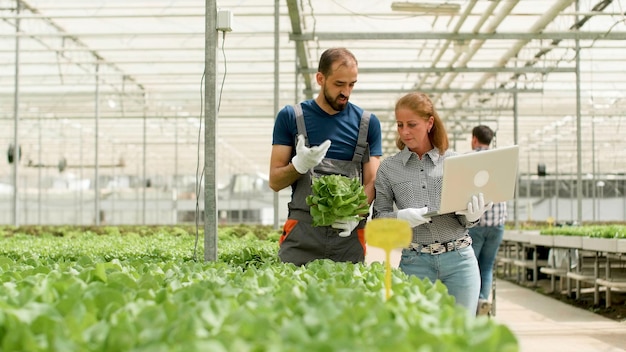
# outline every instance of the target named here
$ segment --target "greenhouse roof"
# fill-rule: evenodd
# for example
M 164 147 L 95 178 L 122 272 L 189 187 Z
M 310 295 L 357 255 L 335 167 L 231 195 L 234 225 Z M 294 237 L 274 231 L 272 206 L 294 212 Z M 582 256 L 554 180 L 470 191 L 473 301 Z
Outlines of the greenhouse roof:
M 343 0 L 297 1 L 225 0 L 217 2 L 157 0 L 133 1 L 109 0 L 78 1 L 38 0 L 0 0 L 0 139 L 6 147 L 17 139 L 23 150 L 22 172 L 34 172 L 38 166 L 55 166 L 64 158 L 68 168 L 94 165 L 114 167 L 136 175 L 194 175 L 204 160 L 205 123 L 215 121 L 215 131 L 210 125 L 206 138 L 215 138 L 218 182 L 224 185 L 230 175 L 240 173 L 268 174 L 274 116 L 279 108 L 317 95 L 315 76 L 319 56 L 328 47 L 343 46 L 353 51 L 359 62 L 359 78 L 350 100 L 377 115 L 383 125 L 384 157 L 395 153 L 394 101 L 411 90 L 429 93 L 449 132 L 452 148 L 462 152 L 469 151 L 471 128 L 478 124 L 489 124 L 496 132 L 496 146 L 521 145 L 520 172 L 535 174 L 539 163 L 547 164 L 547 173 L 576 174 L 579 166 L 582 174 L 622 174 L 626 168 L 625 114 L 626 68 L 626 1 L 523 0 L 517 1 L 458 0 L 421 2 Z M 231 30 L 214 32 L 215 24 L 207 23 L 207 10 L 232 13 Z M 205 116 L 205 80 L 216 83 L 216 116 Z M 216 61 L 206 63 L 207 49 L 215 51 Z M 4 167 L 0 176 L 8 179 L 10 168 Z

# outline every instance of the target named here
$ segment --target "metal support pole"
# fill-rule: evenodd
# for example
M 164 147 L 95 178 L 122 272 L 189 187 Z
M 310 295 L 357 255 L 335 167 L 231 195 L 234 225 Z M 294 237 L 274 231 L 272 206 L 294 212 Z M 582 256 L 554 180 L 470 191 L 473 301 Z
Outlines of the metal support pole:
M 13 215 L 13 226 L 19 226 L 19 217 L 18 213 L 19 205 L 19 196 L 18 198 L 19 182 L 18 167 L 21 155 L 19 140 L 19 88 L 20 44 L 20 17 L 17 16 L 15 21 L 16 25 L 15 50 L 15 67 L 14 90 L 14 137 L 13 144 L 14 148 L 13 159 Z M 16 0 L 16 14 L 19 15 L 21 5 L 20 0 Z
M 144 189 L 141 182 L 140 182 L 138 187 L 136 187 L 135 196 L 136 197 L 135 202 L 136 206 L 135 215 L 135 222 L 137 223 L 141 223 L 140 215 L 142 214 L 141 205 L 140 194 Z M 135 164 L 136 171 L 135 169 L 135 174 L 138 175 L 140 174 L 140 165 L 137 161 Z M 139 154 L 138 156 L 139 151 L 136 151 L 134 159 L 138 161 L 139 159 Z
M 42 224 L 41 220 L 42 202 L 42 169 L 40 166 L 38 169 L 38 208 L 37 206 L 38 219 L 37 224 L 40 225 Z M 38 132 L 39 132 L 38 139 L 38 146 L 39 144 L 38 153 L 38 164 L 42 164 L 42 149 L 43 144 L 42 139 L 42 125 L 41 112 L 38 117 L 39 121 Z
M 518 135 L 518 96 L 517 92 L 513 92 L 513 104 L 514 126 L 514 144 L 517 145 L 519 140 Z M 515 229 L 519 229 L 518 203 L 519 201 L 519 173 L 520 175 L 519 168 L 517 173 L 514 200 L 514 217 Z M 516 84 L 517 87 L 517 81 Z
M 83 157 L 83 140 L 82 123 L 79 129 L 79 156 L 80 160 L 79 177 L 80 182 L 79 185 L 79 205 L 78 209 L 79 217 L 79 224 L 83 224 L 83 187 L 82 183 L 84 178 L 83 169 L 84 162 Z
M 109 221 L 106 223 L 114 224 L 116 210 L 115 207 L 115 199 L 117 192 L 116 172 L 117 171 L 115 165 L 116 165 L 115 154 L 115 143 L 111 140 L 111 165 L 113 165 L 112 169 L 112 173 L 113 185 L 111 186 L 110 205 L 111 212 L 108 217 L 109 217 Z
M 277 115 L 279 107 L 279 75 L 280 67 L 279 63 L 280 35 L 279 31 L 280 27 L 280 15 L 279 11 L 280 7 L 280 0 L 275 0 L 274 13 L 274 115 Z M 274 216 L 273 221 L 275 230 L 279 228 L 279 192 L 274 192 L 273 202 Z
M 529 151 L 525 154 L 527 154 L 527 165 L 528 169 L 527 178 L 526 198 L 527 204 L 527 221 L 531 220 L 532 211 L 531 202 L 531 172 L 530 155 L 530 151 Z M 530 141 L 530 136 L 529 138 L 529 143 Z
M 559 216 L 559 181 L 558 158 L 558 143 L 559 133 L 558 126 L 556 130 L 555 143 L 555 214 L 554 218 L 555 224 L 558 222 Z
M 581 144 L 582 136 L 581 109 L 580 71 L 580 39 L 575 39 L 575 61 L 576 99 L 576 123 L 577 129 L 576 133 L 577 139 L 577 219 L 579 224 L 582 225 L 582 148 Z M 575 6 L 577 14 L 579 10 L 579 1 L 576 0 Z M 574 21 L 577 23 L 579 19 L 576 13 Z
M 592 219 L 595 223 L 596 219 L 596 204 L 597 200 L 596 193 L 596 177 L 595 144 L 595 119 L 592 115 L 591 123 L 592 135 L 592 173 L 591 182 L 592 204 Z
M 569 193 L 570 205 L 570 218 L 573 222 L 575 219 L 574 210 L 574 206 L 575 200 L 577 197 L 577 195 L 575 191 L 575 182 L 573 177 L 571 178 L 570 179 Z M 573 176 L 574 172 L 574 168 L 572 165 L 571 173 Z
M 173 216 L 173 223 L 175 224 L 177 223 L 178 207 L 178 186 L 177 182 L 179 173 L 178 174 L 179 166 L 179 152 L 178 154 L 179 144 L 178 134 L 179 126 L 178 120 L 177 116 L 174 120 L 175 122 L 175 129 L 174 127 L 175 135 L 175 153 L 174 157 L 175 161 L 174 168 L 173 191 L 174 192 L 172 196 L 173 200 L 173 209 L 174 207 Z
M 217 100 L 217 90 L 216 84 L 217 70 L 216 61 L 217 63 L 218 32 L 215 27 L 217 19 L 217 9 L 216 0 L 206 0 L 205 17 L 205 78 L 205 136 L 204 175 L 205 173 L 204 190 L 204 257 L 205 261 L 213 261 L 217 260 L 217 210 L 216 163 L 216 124 L 218 109 L 216 104 Z
M 94 135 L 95 145 L 95 170 L 94 191 L 95 223 L 96 227 L 100 225 L 100 196 L 99 173 L 99 91 L 100 87 L 99 72 L 99 63 L 96 63 L 95 70 L 96 87 L 95 92 L 95 131 Z
M 144 92 L 143 96 L 143 129 L 142 152 L 142 178 L 143 182 L 142 193 L 142 224 L 146 226 L 146 196 L 148 184 L 146 169 L 147 165 L 147 125 L 146 102 L 146 97 Z

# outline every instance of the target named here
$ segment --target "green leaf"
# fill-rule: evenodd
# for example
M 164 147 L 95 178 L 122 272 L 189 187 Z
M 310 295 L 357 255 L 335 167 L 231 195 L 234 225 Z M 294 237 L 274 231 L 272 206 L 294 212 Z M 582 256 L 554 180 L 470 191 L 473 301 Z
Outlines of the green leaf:
M 2 341 L 1 340 L 0 350 L 5 351 L 35 351 L 42 350 L 38 345 L 35 337 L 28 325 L 23 323 L 16 317 L 9 315 L 5 326 L 11 326 L 10 333 L 7 333 Z
M 118 321 L 115 325 L 111 325 L 109 333 L 106 339 L 104 351 L 109 351 L 113 352 L 122 351 L 129 351 L 134 347 L 137 340 L 137 332 L 136 327 L 131 317 L 130 317 L 125 313 L 118 315 Z
M 369 214 L 369 206 L 364 189 L 358 178 L 350 178 L 340 175 L 324 175 L 313 179 L 312 184 L 312 194 L 306 198 L 307 205 L 309 205 L 313 226 L 328 226 L 340 219 L 348 219 L 361 220 L 361 215 Z
M 129 290 L 136 290 L 138 287 L 137 283 L 134 278 L 133 278 L 126 273 L 120 272 L 114 272 L 108 275 L 108 286 L 122 290 L 126 289 Z

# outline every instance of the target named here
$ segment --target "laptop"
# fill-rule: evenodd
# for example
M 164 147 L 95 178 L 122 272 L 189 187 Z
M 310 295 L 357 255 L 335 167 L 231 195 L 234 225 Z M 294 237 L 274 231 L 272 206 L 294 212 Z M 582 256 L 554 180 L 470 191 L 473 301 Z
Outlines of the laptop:
M 430 211 L 423 216 L 428 217 L 449 213 L 467 209 L 467 204 L 471 201 L 471 197 L 482 192 L 484 196 L 485 204 L 508 201 L 514 198 L 518 167 L 519 146 L 515 145 L 495 149 L 491 149 L 452 156 L 444 159 L 443 170 L 442 189 L 439 209 Z

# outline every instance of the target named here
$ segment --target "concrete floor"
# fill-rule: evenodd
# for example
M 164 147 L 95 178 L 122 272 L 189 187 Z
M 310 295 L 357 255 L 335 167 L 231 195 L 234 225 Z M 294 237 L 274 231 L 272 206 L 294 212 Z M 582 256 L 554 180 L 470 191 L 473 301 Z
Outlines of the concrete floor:
M 494 318 L 497 322 L 507 325 L 516 335 L 519 339 L 522 352 L 561 351 L 626 351 L 626 322 L 617 322 L 586 310 L 575 307 L 535 292 L 531 290 L 503 280 L 497 280 L 496 285 L 496 314 Z
M 626 352 L 626 322 L 617 322 L 585 310 L 575 307 L 545 296 L 528 289 L 503 280 L 496 280 L 496 312 L 494 320 L 509 327 L 518 338 L 520 345 L 520 352 L 552 352 L 556 351 L 577 352 Z M 384 251 L 374 247 L 368 247 L 366 259 L 367 263 L 375 261 L 383 262 L 385 257 Z M 390 259 L 392 266 L 397 267 L 399 260 L 400 250 L 393 250 Z

